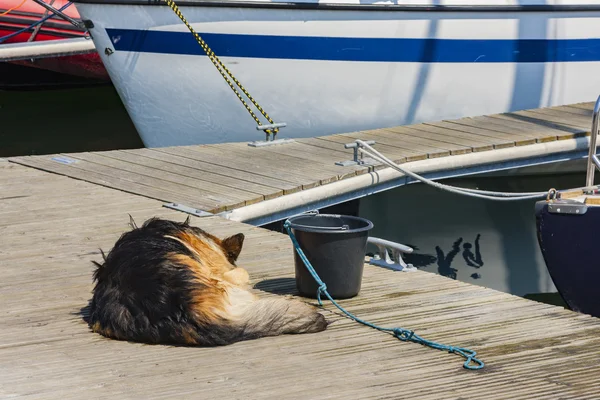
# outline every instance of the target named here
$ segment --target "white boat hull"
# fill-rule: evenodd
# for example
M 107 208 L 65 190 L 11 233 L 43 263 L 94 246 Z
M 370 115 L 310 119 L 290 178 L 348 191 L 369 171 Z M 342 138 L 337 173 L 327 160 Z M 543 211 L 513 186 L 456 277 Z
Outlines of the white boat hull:
M 308 137 L 580 102 L 594 101 L 600 89 L 600 10 L 528 12 L 410 11 L 358 8 L 352 10 L 283 8 L 191 6 L 180 0 L 179 6 L 185 17 L 275 122 L 287 123 L 276 137 Z M 164 5 L 96 4 L 84 2 L 76 4 L 82 18 L 93 22 L 92 37 L 114 84 L 146 147 L 261 140 L 264 135 L 185 26 L 170 8 Z M 255 110 L 263 124 L 269 123 Z

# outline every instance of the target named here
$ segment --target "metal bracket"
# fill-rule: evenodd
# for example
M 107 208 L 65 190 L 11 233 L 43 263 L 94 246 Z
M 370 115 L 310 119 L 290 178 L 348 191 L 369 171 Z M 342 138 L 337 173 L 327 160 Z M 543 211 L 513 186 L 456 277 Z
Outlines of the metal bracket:
M 586 213 L 588 208 L 586 204 L 574 200 L 568 199 L 557 199 L 548 204 L 548 212 L 554 214 L 567 214 L 582 215 Z
M 248 146 L 253 147 L 261 147 L 274 145 L 279 144 L 285 144 L 294 142 L 294 139 L 275 139 L 275 133 L 270 140 L 270 134 L 266 133 L 266 139 L 263 141 L 255 141 L 248 143 Z M 286 123 L 276 123 L 268 125 L 260 125 L 256 127 L 257 130 L 261 130 L 265 131 L 269 129 L 279 128 L 288 126 Z
M 414 271 L 418 269 L 411 264 L 407 264 L 402 257 L 402 253 L 406 253 L 409 254 L 413 252 L 413 249 L 407 246 L 394 242 L 375 237 L 368 237 L 367 242 L 375 245 L 378 247 L 379 253 L 370 259 L 369 264 L 378 266 L 397 271 Z M 392 250 L 393 255 L 393 259 L 389 257 L 388 248 Z
M 339 161 L 334 163 L 337 165 L 342 166 L 359 165 L 370 166 L 379 163 L 373 159 L 368 157 L 364 157 L 363 153 L 360 153 L 360 157 L 358 150 L 361 145 L 355 142 L 355 143 L 344 144 L 345 149 L 353 148 L 353 160 Z M 372 140 L 364 142 L 370 145 L 375 145 L 376 142 Z
M 213 214 L 202 210 L 186 206 L 181 204 L 175 203 L 167 203 L 162 206 L 164 207 L 172 209 L 193 215 L 198 217 L 202 217 L 213 216 Z
M 292 139 L 277 139 L 275 140 L 255 141 L 248 143 L 248 146 L 253 147 L 261 147 L 270 146 L 274 145 L 291 143 L 296 142 Z

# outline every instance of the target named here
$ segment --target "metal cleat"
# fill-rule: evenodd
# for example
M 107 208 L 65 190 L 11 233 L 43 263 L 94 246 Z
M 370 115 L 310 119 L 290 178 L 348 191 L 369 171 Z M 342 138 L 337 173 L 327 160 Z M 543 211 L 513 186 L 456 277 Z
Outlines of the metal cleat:
M 375 244 L 380 252 L 370 259 L 369 264 L 378 266 L 396 271 L 414 271 L 418 269 L 411 264 L 407 264 L 402 257 L 402 253 L 409 254 L 413 252 L 413 248 L 397 243 L 375 237 L 369 237 L 367 243 Z M 393 259 L 389 257 L 388 249 L 391 249 L 393 254 Z
M 366 166 L 370 166 L 378 164 L 378 162 L 370 157 L 366 157 L 361 153 L 359 154 L 358 149 L 362 146 L 358 143 L 354 142 L 354 143 L 345 144 L 344 148 L 348 149 L 349 148 L 353 148 L 354 152 L 353 153 L 353 160 L 350 160 L 335 162 L 336 165 L 342 166 L 359 165 Z M 369 145 L 375 145 L 375 141 L 370 140 L 365 142 Z
M 275 139 L 276 134 L 273 134 L 272 139 L 270 139 L 270 134 L 266 132 L 266 139 L 263 141 L 255 141 L 248 143 L 248 146 L 253 147 L 261 147 L 274 145 L 279 144 L 283 144 L 292 143 L 295 141 L 292 139 Z M 273 129 L 278 128 L 285 127 L 288 125 L 285 123 L 275 123 L 268 125 L 260 125 L 255 128 L 259 130 L 265 131 L 269 129 Z

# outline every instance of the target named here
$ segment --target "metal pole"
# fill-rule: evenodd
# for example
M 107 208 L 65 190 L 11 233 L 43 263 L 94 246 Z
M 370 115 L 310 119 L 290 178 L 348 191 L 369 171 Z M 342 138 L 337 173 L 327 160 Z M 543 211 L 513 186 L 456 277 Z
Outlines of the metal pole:
M 72 18 L 55 8 L 41 0 L 33 0 L 34 2 L 50 11 L 69 22 L 75 26 L 79 28 L 85 29 L 85 26 L 81 23 Z
M 51 57 L 56 57 L 80 54 L 96 53 L 96 49 L 91 39 L 81 37 L 79 38 L 41 41 L 22 43 L 13 43 L 0 45 L 0 62 L 3 62 Z
M 28 42 L 30 42 L 34 41 L 35 38 L 41 29 L 43 25 L 43 23 L 41 23 L 36 26 L 31 36 L 29 37 Z M 48 9 L 46 9 L 44 14 L 42 18 L 46 17 L 49 14 L 50 10 Z M 49 4 L 51 7 L 55 1 L 56 0 L 51 0 Z
M 595 166 L 593 162 L 593 157 L 596 153 L 597 142 L 598 128 L 599 117 L 600 111 L 600 95 L 595 104 L 592 119 L 592 123 L 590 139 L 589 152 L 588 156 L 587 165 L 586 187 L 590 187 L 594 185 Z

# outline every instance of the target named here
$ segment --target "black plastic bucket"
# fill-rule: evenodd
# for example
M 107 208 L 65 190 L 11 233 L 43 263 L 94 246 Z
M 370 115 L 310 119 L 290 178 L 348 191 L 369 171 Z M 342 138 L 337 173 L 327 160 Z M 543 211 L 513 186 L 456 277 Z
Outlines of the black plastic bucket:
M 354 297 L 360 292 L 365 257 L 369 232 L 373 227 L 373 223 L 367 219 L 351 216 L 323 214 L 304 214 L 289 218 L 290 227 L 302 250 L 321 279 L 327 286 L 327 290 L 332 297 L 339 299 Z M 300 295 L 305 297 L 316 298 L 318 285 L 313 277 L 296 251 L 294 249 L 296 285 Z

